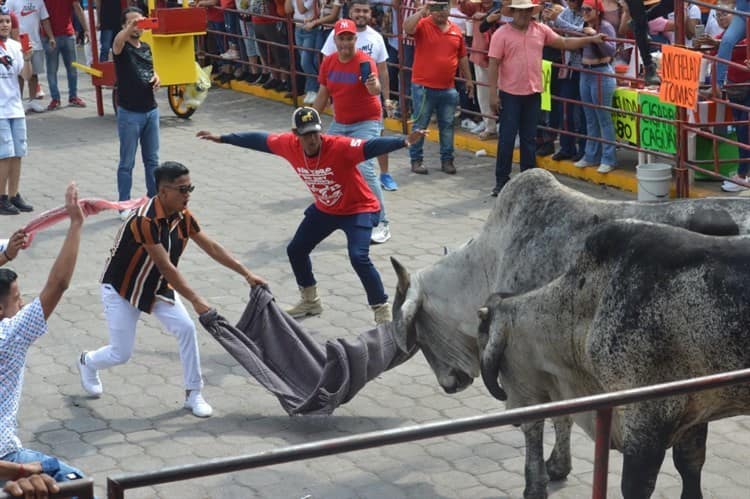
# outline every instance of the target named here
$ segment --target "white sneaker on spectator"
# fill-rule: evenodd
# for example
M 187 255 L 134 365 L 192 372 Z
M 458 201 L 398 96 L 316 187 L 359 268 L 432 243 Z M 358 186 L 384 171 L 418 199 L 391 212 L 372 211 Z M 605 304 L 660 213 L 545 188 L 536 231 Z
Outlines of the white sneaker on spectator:
M 305 96 L 303 103 L 308 105 L 313 104 L 317 96 L 317 92 L 313 91 L 308 91 Z
M 119 212 L 119 216 L 120 218 L 123 222 L 127 220 L 129 217 L 131 213 L 131 210 L 123 210 Z
M 594 166 L 597 166 L 591 163 L 590 163 L 583 158 L 580 159 L 573 164 L 575 168 L 582 168 Z
M 371 242 L 376 244 L 380 244 L 384 243 L 390 239 L 391 235 L 388 223 L 380 222 L 373 230 L 371 236 Z
M 233 47 L 230 47 L 227 51 L 221 54 L 220 53 L 220 58 L 228 60 L 234 60 L 239 59 L 240 55 L 237 49 Z
M 103 387 L 97 370 L 90 367 L 85 364 L 85 357 L 88 352 L 82 352 L 77 361 L 77 366 L 80 376 L 81 385 L 85 392 L 94 397 L 99 397 L 103 391 Z
M 200 391 L 196 390 L 191 390 L 184 403 L 184 408 L 191 410 L 194 416 L 202 418 L 206 418 L 211 416 L 213 411 L 212 408 L 205 400 L 202 396 Z
M 481 121 L 475 125 L 470 131 L 473 134 L 479 134 L 485 131 L 486 129 L 486 125 L 484 121 Z
M 747 188 L 732 182 L 724 180 L 721 186 L 721 190 L 725 192 L 740 192 L 746 190 Z M 733 175 L 732 179 L 740 181 L 748 182 L 748 177 L 741 177 L 737 175 Z
M 460 122 L 460 127 L 463 129 L 470 130 L 476 126 L 475 122 L 467 118 L 465 118 Z
M 29 110 L 36 113 L 42 113 L 46 111 L 46 106 L 36 100 L 29 100 L 27 110 Z
M 609 173 L 615 169 L 615 167 L 611 165 L 603 163 L 601 163 L 597 169 L 597 172 L 603 174 Z

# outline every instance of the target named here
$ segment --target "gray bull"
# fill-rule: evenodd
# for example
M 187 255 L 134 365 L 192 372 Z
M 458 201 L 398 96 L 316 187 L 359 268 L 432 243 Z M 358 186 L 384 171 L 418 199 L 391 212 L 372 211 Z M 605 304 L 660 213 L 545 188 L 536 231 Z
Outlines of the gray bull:
M 480 372 L 477 338 L 478 319 L 476 312 L 493 292 L 522 293 L 540 287 L 564 273 L 582 249 L 584 240 L 599 223 L 620 218 L 632 218 L 669 224 L 708 234 L 729 235 L 750 233 L 750 198 L 688 200 L 654 204 L 597 200 L 563 186 L 549 173 L 540 169 L 533 169 L 515 177 L 502 191 L 481 233 L 462 247 L 434 264 L 411 275 L 393 258 L 392 262 L 399 278 L 394 304 L 394 319 L 397 340 L 405 352 L 416 344 L 421 348 L 439 383 L 448 394 L 459 391 L 470 385 Z M 570 421 L 564 418 L 554 421 L 557 437 L 548 466 L 550 479 L 562 479 L 570 472 Z
M 480 311 L 479 345 L 482 350 L 482 376 L 490 392 L 506 401 L 507 409 L 654 384 L 750 367 L 750 315 L 747 311 L 747 284 L 750 280 L 750 237 L 724 238 L 706 236 L 673 227 L 630 220 L 605 223 L 594 229 L 573 264 L 563 276 L 534 291 L 510 297 L 494 294 Z M 612 447 L 624 453 L 621 490 L 625 499 L 650 498 L 667 448 L 674 446 L 673 461 L 683 480 L 682 499 L 702 497 L 700 482 L 705 457 L 707 422 L 750 412 L 750 385 L 736 385 L 725 388 L 671 397 L 617 408 L 613 413 Z M 526 497 L 546 497 L 546 478 L 542 447 L 543 421 L 522 426 L 526 439 Z M 592 437 L 594 433 L 594 413 L 575 414 L 574 419 Z M 498 385 L 498 375 L 505 389 Z

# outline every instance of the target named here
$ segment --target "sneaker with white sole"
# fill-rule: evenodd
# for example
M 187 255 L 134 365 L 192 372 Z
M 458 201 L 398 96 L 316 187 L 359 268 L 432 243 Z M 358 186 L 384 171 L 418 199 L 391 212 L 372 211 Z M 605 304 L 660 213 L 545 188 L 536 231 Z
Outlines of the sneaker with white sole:
M 372 231 L 371 238 L 371 242 L 376 244 L 380 244 L 384 243 L 390 239 L 391 235 L 388 223 L 380 222 Z
M 120 218 L 123 222 L 127 220 L 130 216 L 131 214 L 131 210 L 125 209 L 127 210 L 122 210 L 119 212 L 119 216 Z
M 238 50 L 234 47 L 230 47 L 227 51 L 223 53 L 218 56 L 222 59 L 229 60 L 234 60 L 239 59 L 240 55 Z
M 574 167 L 579 168 L 583 168 L 588 167 L 595 166 L 594 164 L 587 161 L 583 158 L 573 163 Z
M 384 190 L 389 191 L 394 191 L 398 190 L 398 185 L 389 173 L 385 172 L 380 174 L 380 178 L 381 186 Z
M 306 104 L 310 105 L 314 103 L 314 102 L 317 97 L 317 92 L 313 91 L 308 91 L 305 96 L 303 103 Z
M 485 131 L 486 129 L 486 125 L 484 121 L 481 121 L 478 123 L 468 131 L 473 134 L 479 134 Z
M 88 352 L 82 352 L 76 363 L 80 374 L 81 385 L 85 392 L 91 396 L 98 397 L 103 393 L 103 387 L 97 370 L 86 365 L 85 357 Z
M 470 119 L 466 118 L 464 118 L 460 123 L 460 128 L 467 130 L 471 130 L 473 128 L 478 124 L 476 123 Z
M 184 408 L 191 410 L 194 416 L 202 418 L 206 418 L 211 416 L 213 411 L 212 408 L 205 400 L 202 396 L 201 392 L 197 390 L 191 390 L 184 403 Z
M 601 163 L 597 169 L 597 172 L 601 174 L 606 174 L 614 170 L 616 168 L 613 166 L 608 164 L 602 163 Z
M 748 189 L 747 188 L 738 184 L 724 180 L 721 186 L 721 190 L 725 192 L 740 192 Z M 731 178 L 734 180 L 748 182 L 748 177 L 741 177 L 736 175 Z
M 46 111 L 48 109 L 42 103 L 37 101 L 38 100 L 29 100 L 28 103 L 27 110 L 29 110 L 36 113 L 42 113 Z

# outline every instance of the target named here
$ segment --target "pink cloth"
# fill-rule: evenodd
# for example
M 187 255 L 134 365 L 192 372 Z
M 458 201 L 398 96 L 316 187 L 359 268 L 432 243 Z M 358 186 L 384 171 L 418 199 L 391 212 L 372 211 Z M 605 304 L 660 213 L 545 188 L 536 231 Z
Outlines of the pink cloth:
M 543 89 L 541 69 L 542 51 L 543 47 L 559 37 L 550 27 L 532 20 L 525 31 L 514 28 L 510 23 L 500 27 L 492 36 L 488 56 L 498 60 L 498 88 L 507 93 L 520 96 L 541 93 Z
M 30 221 L 23 229 L 28 237 L 24 248 L 30 246 L 35 234 L 50 227 L 69 217 L 66 210 L 67 209 L 63 206 L 43 212 L 39 215 Z M 150 198 L 148 196 L 144 196 L 138 199 L 119 202 L 114 202 L 101 199 L 92 198 L 79 200 L 79 203 L 85 216 L 93 215 L 107 209 L 128 210 L 139 207 L 146 203 Z

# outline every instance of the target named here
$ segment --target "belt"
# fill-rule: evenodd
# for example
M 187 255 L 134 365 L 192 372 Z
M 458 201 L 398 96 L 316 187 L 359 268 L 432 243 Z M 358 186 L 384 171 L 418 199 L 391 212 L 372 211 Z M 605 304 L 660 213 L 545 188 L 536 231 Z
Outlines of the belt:
M 609 66 L 610 62 L 602 62 L 604 63 L 590 64 L 582 64 L 582 67 L 586 69 L 592 69 L 605 67 Z

